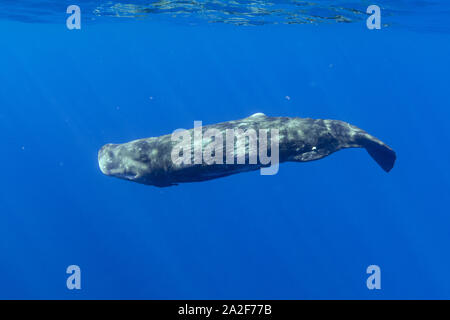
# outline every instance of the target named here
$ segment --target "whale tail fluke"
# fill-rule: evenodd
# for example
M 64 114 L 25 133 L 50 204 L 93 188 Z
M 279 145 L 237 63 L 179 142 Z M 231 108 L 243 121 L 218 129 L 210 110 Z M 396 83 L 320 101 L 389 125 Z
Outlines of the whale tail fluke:
M 389 172 L 393 168 L 396 158 L 396 153 L 388 146 L 379 140 L 369 134 L 365 134 L 359 141 L 360 145 L 365 148 L 370 155 L 380 166 L 384 171 Z

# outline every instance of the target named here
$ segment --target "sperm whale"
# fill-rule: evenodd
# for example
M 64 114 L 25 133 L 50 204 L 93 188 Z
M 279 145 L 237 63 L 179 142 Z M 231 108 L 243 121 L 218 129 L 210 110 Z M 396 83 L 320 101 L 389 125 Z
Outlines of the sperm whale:
M 164 187 L 175 185 L 180 183 L 205 181 L 248 171 L 274 169 L 265 174 L 277 173 L 279 163 L 290 161 L 295 162 L 305 162 L 321 159 L 339 150 L 349 148 L 365 148 L 370 155 L 384 171 L 388 172 L 393 168 L 396 158 L 395 152 L 383 142 L 359 128 L 343 121 L 292 117 L 269 117 L 262 113 L 258 113 L 246 118 L 199 127 L 158 137 L 144 138 L 121 144 L 106 144 L 98 151 L 98 163 L 103 174 L 143 184 Z M 261 151 L 262 145 L 266 149 Z

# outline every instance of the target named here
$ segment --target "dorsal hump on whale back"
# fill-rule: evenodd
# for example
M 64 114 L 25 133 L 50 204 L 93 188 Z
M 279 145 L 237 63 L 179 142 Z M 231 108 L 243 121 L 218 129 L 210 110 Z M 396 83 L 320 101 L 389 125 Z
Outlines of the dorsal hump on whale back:
M 255 113 L 248 117 L 249 118 L 265 117 L 267 117 L 264 113 L 258 112 L 259 113 Z

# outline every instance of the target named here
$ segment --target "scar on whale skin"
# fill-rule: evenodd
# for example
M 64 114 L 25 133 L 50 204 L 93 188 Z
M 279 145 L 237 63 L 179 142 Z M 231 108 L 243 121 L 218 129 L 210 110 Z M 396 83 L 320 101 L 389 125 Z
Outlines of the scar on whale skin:
M 365 148 L 370 155 L 384 171 L 388 172 L 393 168 L 396 158 L 395 152 L 388 146 L 381 141 L 359 128 L 343 121 L 291 117 L 269 117 L 261 113 L 257 113 L 247 118 L 204 126 L 199 129 L 201 134 L 214 130 L 216 139 L 203 139 L 197 144 L 195 129 L 185 130 L 185 135 L 189 138 L 193 138 L 194 149 L 199 146 L 202 153 L 214 143 L 214 152 L 216 161 L 212 163 L 194 161 L 194 151 L 187 156 L 187 160 L 193 160 L 179 163 L 173 161 L 172 153 L 177 146 L 172 134 L 136 140 L 121 144 L 106 144 L 99 150 L 98 157 L 99 166 L 102 172 L 107 175 L 143 184 L 164 187 L 175 185 L 179 183 L 204 181 L 227 176 L 234 174 L 261 169 L 284 162 L 304 162 L 318 160 L 342 149 L 349 148 Z M 273 164 L 262 163 L 259 159 L 252 163 L 251 158 L 252 151 L 263 142 L 261 135 L 256 135 L 256 144 L 251 138 L 249 132 L 261 132 L 262 129 L 272 133 L 265 143 L 267 154 L 275 155 L 277 151 L 279 159 Z M 241 139 L 235 135 L 233 141 L 232 163 L 225 160 L 230 154 L 226 144 L 227 132 L 241 130 Z M 278 144 L 274 145 L 274 133 L 277 132 Z M 239 143 L 242 148 L 236 148 Z M 245 159 L 244 163 L 237 161 Z

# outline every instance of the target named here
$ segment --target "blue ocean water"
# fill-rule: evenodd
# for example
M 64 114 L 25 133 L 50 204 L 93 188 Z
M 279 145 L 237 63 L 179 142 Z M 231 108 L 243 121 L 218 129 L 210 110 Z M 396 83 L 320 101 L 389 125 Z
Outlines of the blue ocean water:
M 0 10 L 0 132 L 2 139 L 0 194 L 0 299 L 417 299 L 450 299 L 450 285 L 449 144 L 448 119 L 450 115 L 450 7 L 447 1 L 235 1 L 127 1 L 1 1 Z M 397 152 L 397 162 L 391 173 L 384 173 L 363 149 L 344 150 L 316 162 L 282 164 L 276 176 L 262 176 L 256 171 L 205 182 L 185 184 L 168 188 L 146 186 L 104 176 L 98 168 L 97 153 L 102 145 L 171 133 L 176 128 L 192 128 L 194 119 L 209 124 L 246 117 L 258 111 L 271 116 L 293 116 L 344 120 L 358 126 L 389 144 Z M 72 3 L 81 7 L 81 30 L 66 29 L 66 7 Z M 368 30 L 366 8 L 373 3 L 382 7 L 382 29 Z M 77 264 L 81 269 L 81 290 L 66 289 L 66 267 Z M 368 265 L 379 265 L 381 272 L 381 290 L 369 290 L 366 285 Z

